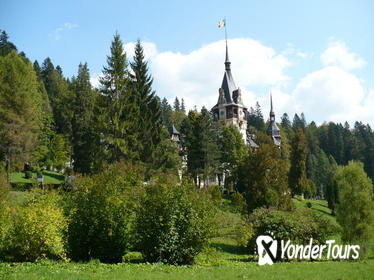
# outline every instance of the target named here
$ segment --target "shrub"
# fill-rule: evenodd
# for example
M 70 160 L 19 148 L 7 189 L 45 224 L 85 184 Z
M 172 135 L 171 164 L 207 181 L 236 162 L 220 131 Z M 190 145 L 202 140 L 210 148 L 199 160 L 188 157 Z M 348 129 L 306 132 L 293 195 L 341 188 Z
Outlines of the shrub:
M 74 182 L 72 189 L 66 199 L 67 203 L 66 207 L 70 220 L 68 228 L 68 234 L 69 254 L 72 259 L 76 261 L 87 261 L 91 259 L 98 259 L 103 262 L 113 263 L 122 261 L 122 257 L 130 247 L 132 243 L 132 236 L 131 231 L 134 214 L 134 208 L 137 202 L 137 193 L 141 191 L 143 181 L 141 176 L 142 172 L 136 167 L 119 163 L 110 166 L 103 172 L 94 176 L 77 178 Z
M 34 261 L 47 258 L 52 259 L 66 259 L 64 244 L 64 236 L 63 234 L 66 229 L 67 223 L 66 219 L 63 214 L 63 210 L 59 205 L 60 196 L 55 192 L 35 190 L 32 194 L 32 198 L 25 207 L 17 209 L 17 213 L 12 213 L 12 218 L 14 218 L 14 223 L 8 231 L 7 241 L 3 243 L 3 246 L 0 254 L 3 259 L 9 261 Z M 11 215 L 8 211 L 8 217 Z
M 221 188 L 217 185 L 211 185 L 213 186 L 208 186 L 206 189 L 206 191 L 209 197 L 214 203 L 219 204 L 221 203 L 222 197 L 222 193 Z
M 308 201 L 306 204 L 307 208 L 312 208 L 312 203 Z
M 31 179 L 32 177 L 32 171 L 25 171 L 25 178 L 27 179 Z
M 8 206 L 8 204 L 6 200 L 9 192 L 9 186 L 6 181 L 6 174 L 0 171 L 0 259 L 4 259 L 3 253 L 6 248 L 6 243 L 9 237 L 9 232 L 11 228 L 12 222 L 12 218 L 10 214 L 10 210 Z
M 252 253 L 254 252 L 256 238 L 260 235 L 271 232 L 277 240 L 290 240 L 296 243 L 308 243 L 311 237 L 317 243 L 324 243 L 327 237 L 337 232 L 338 230 L 337 226 L 327 219 L 314 213 L 311 209 L 298 209 L 294 211 L 285 211 L 260 208 L 255 210 L 249 218 L 249 222 L 251 223 L 254 233 L 247 245 Z
M 183 184 L 179 185 L 174 181 L 166 176 L 160 176 L 152 181 L 146 188 L 146 191 L 141 200 L 140 206 L 137 210 L 135 229 L 138 248 L 142 253 L 145 261 L 154 262 L 161 262 L 171 264 L 192 264 L 197 254 L 201 252 L 208 242 L 208 240 L 212 233 L 214 208 L 204 193 L 197 193 L 192 185 Z
M 239 212 L 244 212 L 246 209 L 246 204 L 244 196 L 239 192 L 237 192 L 237 191 L 233 193 L 231 198 L 231 202 L 233 205 L 238 211 Z

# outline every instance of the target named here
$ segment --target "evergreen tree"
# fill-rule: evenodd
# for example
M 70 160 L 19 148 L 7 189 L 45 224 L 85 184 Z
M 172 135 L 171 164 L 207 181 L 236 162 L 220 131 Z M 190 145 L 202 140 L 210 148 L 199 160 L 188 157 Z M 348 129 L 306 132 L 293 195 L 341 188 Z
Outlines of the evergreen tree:
M 7 33 L 3 30 L 0 29 L 0 56 L 5 56 L 11 52 L 13 51 L 17 52 L 17 48 L 16 47 L 12 42 L 8 41 L 9 37 Z
M 161 102 L 161 108 L 162 124 L 166 127 L 170 127 L 172 124 L 172 115 L 173 111 L 172 108 L 168 102 L 166 98 L 163 98 Z
M 41 71 L 41 76 L 50 101 L 53 113 L 53 118 L 57 134 L 64 134 L 70 142 L 72 135 L 72 120 L 74 113 L 74 93 L 70 90 L 67 82 L 56 70 L 50 58 L 46 58 L 43 63 Z
M 291 189 L 293 195 L 299 195 L 303 194 L 308 191 L 309 185 L 306 172 L 307 148 L 307 144 L 304 133 L 301 128 L 296 130 L 291 143 L 291 166 L 289 176 L 289 185 Z
M 336 182 L 334 179 L 338 166 L 335 160 L 330 154 L 329 159 L 329 163 L 330 167 L 327 171 L 326 178 L 326 183 L 325 196 L 328 203 L 328 207 L 331 209 L 333 214 L 335 214 L 335 208 L 337 203 L 339 202 L 338 197 L 338 191 Z
M 147 62 L 145 61 L 143 48 L 139 40 L 135 47 L 135 51 L 134 62 L 130 64 L 134 74 L 134 79 L 132 86 L 137 102 L 137 104 L 140 110 L 140 122 L 139 141 L 144 145 L 140 154 L 140 159 L 144 162 L 151 163 L 154 159 L 153 153 L 160 142 L 160 138 L 162 123 L 161 108 L 159 100 L 152 89 L 153 80 L 149 73 Z
M 219 148 L 217 143 L 218 139 L 218 130 L 217 123 L 215 123 L 209 111 L 203 106 L 198 123 L 199 127 L 196 128 L 200 130 L 200 136 L 201 150 L 204 156 L 203 163 L 203 178 L 205 186 L 209 184 L 209 180 L 213 177 L 215 180 L 215 176 L 219 173 L 218 166 L 219 168 Z
M 180 111 L 180 103 L 178 97 L 176 97 L 174 101 L 174 111 Z
M 62 69 L 58 64 L 56 67 L 56 71 L 62 78 L 63 76 L 63 74 Z
M 182 166 L 181 158 L 179 154 L 180 149 L 176 143 L 171 140 L 169 133 L 166 128 L 161 128 L 161 139 L 160 143 L 156 147 L 154 153 L 154 160 L 152 164 L 152 169 L 156 172 L 169 173 L 177 175 Z
M 288 140 L 289 139 L 291 139 L 293 134 L 291 122 L 290 123 L 289 117 L 287 113 L 284 113 L 281 118 L 281 126 L 283 129 L 285 133 L 287 133 Z
M 217 134 L 217 129 L 209 112 L 204 107 L 200 113 L 194 111 L 190 111 L 187 118 L 182 123 L 181 128 L 181 132 L 184 136 L 183 142 L 185 146 L 187 161 L 187 170 L 195 182 L 195 184 L 201 186 L 201 182 L 207 183 L 210 178 L 218 173 L 219 161 L 218 163 L 219 156 L 217 142 L 218 135 Z
M 36 74 L 38 78 L 38 79 L 42 80 L 41 72 L 41 68 L 38 61 L 36 59 L 33 64 L 33 67 Z
M 185 102 L 184 104 L 184 100 L 182 97 L 181 103 L 181 107 L 180 107 L 182 112 L 185 113 L 186 113 Z
M 264 118 L 262 113 L 261 108 L 258 102 L 256 102 L 255 110 L 251 107 L 249 111 L 248 118 L 247 122 L 250 133 L 255 133 L 255 131 L 251 131 L 252 126 L 256 131 L 266 132 L 265 131 L 265 125 Z
M 305 128 L 305 118 L 303 116 L 303 112 L 302 114 L 302 118 L 299 117 L 298 114 L 295 114 L 293 119 L 292 126 L 293 130 L 296 131 L 297 129 L 301 129 L 304 130 Z
M 123 50 L 123 44 L 121 40 L 120 35 L 116 33 L 111 45 L 111 53 L 107 58 L 107 66 L 104 67 L 103 76 L 100 80 L 103 101 L 99 103 L 103 106 L 103 113 L 101 122 L 103 135 L 103 143 L 105 143 L 107 154 L 107 158 L 109 162 L 117 161 L 123 158 L 129 160 L 135 160 L 139 159 L 139 155 L 141 148 L 141 144 L 138 139 L 140 113 L 136 101 L 136 96 L 130 85 L 130 77 L 128 71 L 128 65 L 126 55 Z
M 99 151 L 98 144 L 98 136 L 95 130 L 94 115 L 93 117 L 96 95 L 95 97 L 95 92 L 92 88 L 90 82 L 90 75 L 87 63 L 80 63 L 78 69 L 78 74 L 76 79 L 73 79 L 73 88 L 76 96 L 75 101 L 73 122 L 73 133 L 72 144 L 73 150 L 74 170 L 81 173 L 85 174 L 89 173 L 93 170 L 95 162 L 95 154 Z

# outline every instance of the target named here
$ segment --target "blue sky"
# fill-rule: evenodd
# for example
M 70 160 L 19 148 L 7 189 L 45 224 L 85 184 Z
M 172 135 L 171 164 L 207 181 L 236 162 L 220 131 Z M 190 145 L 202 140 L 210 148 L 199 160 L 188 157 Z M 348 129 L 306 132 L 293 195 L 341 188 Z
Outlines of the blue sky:
M 359 119 L 370 122 L 374 118 L 368 107 L 374 99 L 374 2 L 369 0 L 335 1 L 265 1 L 66 1 L 0 1 L 0 28 L 7 31 L 12 41 L 32 60 L 36 59 L 40 62 L 49 55 L 56 66 L 61 66 L 66 77 L 76 74 L 78 63 L 87 60 L 92 76 L 100 75 L 114 32 L 118 31 L 126 44 L 139 38 L 149 44 L 151 69 L 159 95 L 171 99 L 177 95 L 186 99 L 189 106 L 198 105 L 212 106 L 217 96 L 223 69 L 223 59 L 222 42 L 225 33 L 217 27 L 217 22 L 226 16 L 229 39 L 230 53 L 234 77 L 238 86 L 246 90 L 248 107 L 253 106 L 256 100 L 267 109 L 269 90 L 273 91 L 280 111 L 291 113 L 305 111 L 310 118 L 321 122 L 325 120 L 344 120 L 344 112 L 348 112 L 347 120 Z M 330 114 L 317 109 L 314 99 L 320 99 L 333 85 L 335 92 L 328 101 L 328 106 L 334 106 L 334 99 L 351 98 L 348 91 L 339 98 L 339 79 L 352 78 L 350 85 L 354 96 L 356 107 L 344 108 L 353 104 L 343 103 L 337 105 L 337 111 Z M 211 77 L 212 83 L 207 83 L 202 76 Z M 264 59 L 255 61 L 262 54 Z M 247 61 L 246 65 L 240 66 L 242 61 Z M 169 70 L 171 78 L 165 77 Z M 211 57 L 212 53 L 217 53 L 217 57 Z M 182 73 L 175 78 L 176 72 Z M 315 83 L 308 88 L 310 82 Z M 365 110 L 365 114 L 358 113 Z M 199 99 L 203 94 L 205 98 Z

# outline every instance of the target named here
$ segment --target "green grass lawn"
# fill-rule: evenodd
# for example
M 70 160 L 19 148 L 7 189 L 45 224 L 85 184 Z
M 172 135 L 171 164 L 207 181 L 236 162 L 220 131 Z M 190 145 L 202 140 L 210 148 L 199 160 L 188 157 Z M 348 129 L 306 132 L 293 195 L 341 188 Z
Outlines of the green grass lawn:
M 63 279 L 106 279 L 110 280 L 115 279 L 182 279 L 244 279 L 268 280 L 277 279 L 327 279 L 331 280 L 338 279 L 342 280 L 361 279 L 373 279 L 374 271 L 374 260 L 355 262 L 319 262 L 277 263 L 271 266 L 266 266 L 260 267 L 254 262 L 248 262 L 244 261 L 233 261 L 229 264 L 209 266 L 183 266 L 179 267 L 159 264 L 120 264 L 110 265 L 93 262 L 85 264 L 44 262 L 38 263 L 0 264 L 0 279 L 24 279 L 31 280 L 54 279 L 62 280 Z
M 61 174 L 57 172 L 49 171 L 44 171 L 42 172 L 44 179 L 44 184 L 60 184 L 64 182 L 64 175 Z M 31 183 L 36 184 L 37 182 L 37 175 L 34 171 L 32 174 L 33 175 L 31 179 L 29 179 L 25 178 L 25 173 L 23 172 L 14 172 L 12 173 L 11 174 L 11 183 Z

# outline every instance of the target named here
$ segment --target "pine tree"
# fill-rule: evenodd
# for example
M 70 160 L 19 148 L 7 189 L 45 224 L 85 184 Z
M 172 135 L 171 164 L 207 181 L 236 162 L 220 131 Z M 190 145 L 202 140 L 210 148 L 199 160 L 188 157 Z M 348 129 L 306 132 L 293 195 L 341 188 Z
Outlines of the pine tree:
M 218 141 L 218 131 L 214 121 L 211 115 L 207 109 L 204 106 L 201 111 L 200 117 L 198 123 L 200 126 L 200 135 L 201 151 L 204 156 L 203 161 L 203 174 L 204 185 L 207 186 L 211 178 L 216 176 L 219 172 L 218 168 L 219 166 L 219 148 L 217 143 Z
M 5 56 L 11 52 L 12 51 L 18 52 L 16 47 L 12 42 L 8 41 L 9 37 L 7 33 L 3 30 L 0 29 L 0 56 Z
M 181 132 L 184 136 L 183 143 L 185 147 L 187 159 L 187 170 L 193 179 L 196 185 L 200 186 L 203 181 L 205 185 L 209 179 L 219 173 L 218 166 L 219 168 L 219 157 L 217 141 L 218 136 L 216 127 L 210 114 L 204 107 L 200 113 L 194 111 L 190 111 L 187 118 L 182 123 L 181 128 Z
M 285 134 L 286 132 L 287 134 L 288 139 L 291 139 L 293 134 L 291 122 L 290 123 L 289 117 L 287 113 L 284 113 L 281 118 L 281 125 L 284 130 Z
M 296 131 L 297 129 L 301 129 L 304 130 L 305 128 L 305 117 L 304 119 L 299 117 L 298 114 L 295 114 L 293 119 L 292 126 L 293 130 Z M 303 112 L 302 115 L 303 117 Z
M 262 113 L 261 108 L 258 102 L 256 102 L 255 110 L 251 107 L 249 111 L 248 118 L 248 129 L 250 133 L 254 133 L 257 131 L 259 131 L 264 132 L 265 130 L 265 125 L 264 118 Z M 251 131 L 251 128 L 254 128 L 256 131 Z
M 50 58 L 46 58 L 42 64 L 41 75 L 46 90 L 49 98 L 53 113 L 53 118 L 55 126 L 56 133 L 60 134 L 64 134 L 69 141 L 70 142 L 72 135 L 72 120 L 74 112 L 74 93 L 69 89 L 69 85 L 65 79 L 56 70 Z
M 161 139 L 160 137 L 162 124 L 160 102 L 152 88 L 153 80 L 149 73 L 147 62 L 145 61 L 143 48 L 140 41 L 138 40 L 135 47 L 135 51 L 134 62 L 130 64 L 134 74 L 134 80 L 132 84 L 132 88 L 136 97 L 136 101 L 140 111 L 140 122 L 139 141 L 143 144 L 143 148 L 140 154 L 140 158 L 143 162 L 150 163 L 154 160 L 153 152 L 154 152 Z
M 98 134 L 95 130 L 94 115 L 93 117 L 96 95 L 95 97 L 95 92 L 92 88 L 90 82 L 90 75 L 87 63 L 84 64 L 80 63 L 78 69 L 78 74 L 76 79 L 73 79 L 72 83 L 76 98 L 75 97 L 73 124 L 73 133 L 72 144 L 73 150 L 74 170 L 84 174 L 91 173 L 95 164 L 95 156 L 99 149 L 98 146 Z
M 309 187 L 309 183 L 306 174 L 307 147 L 307 142 L 303 130 L 300 128 L 296 130 L 291 143 L 291 166 L 289 176 L 289 185 L 291 189 L 293 195 L 299 195 L 303 194 L 307 191 Z
M 138 139 L 139 124 L 140 114 L 139 109 L 136 103 L 136 96 L 130 85 L 131 82 L 128 70 L 128 65 L 126 55 L 123 50 L 123 44 L 121 40 L 120 35 L 116 33 L 111 45 L 111 53 L 107 58 L 107 66 L 104 67 L 103 76 L 100 80 L 103 101 L 99 103 L 103 106 L 101 125 L 102 125 L 103 141 L 106 144 L 107 158 L 110 162 L 121 160 L 119 159 L 135 160 L 139 159 L 139 155 L 141 148 L 141 144 Z
M 174 111 L 179 111 L 180 109 L 180 103 L 178 97 L 176 97 L 174 101 Z
M 162 122 L 163 126 L 168 127 L 170 127 L 172 124 L 172 115 L 173 111 L 172 108 L 168 102 L 166 98 L 163 98 L 161 102 L 161 112 Z
M 185 113 L 186 113 L 185 102 L 184 104 L 184 100 L 182 97 L 181 103 L 181 107 L 180 107 L 182 112 Z

